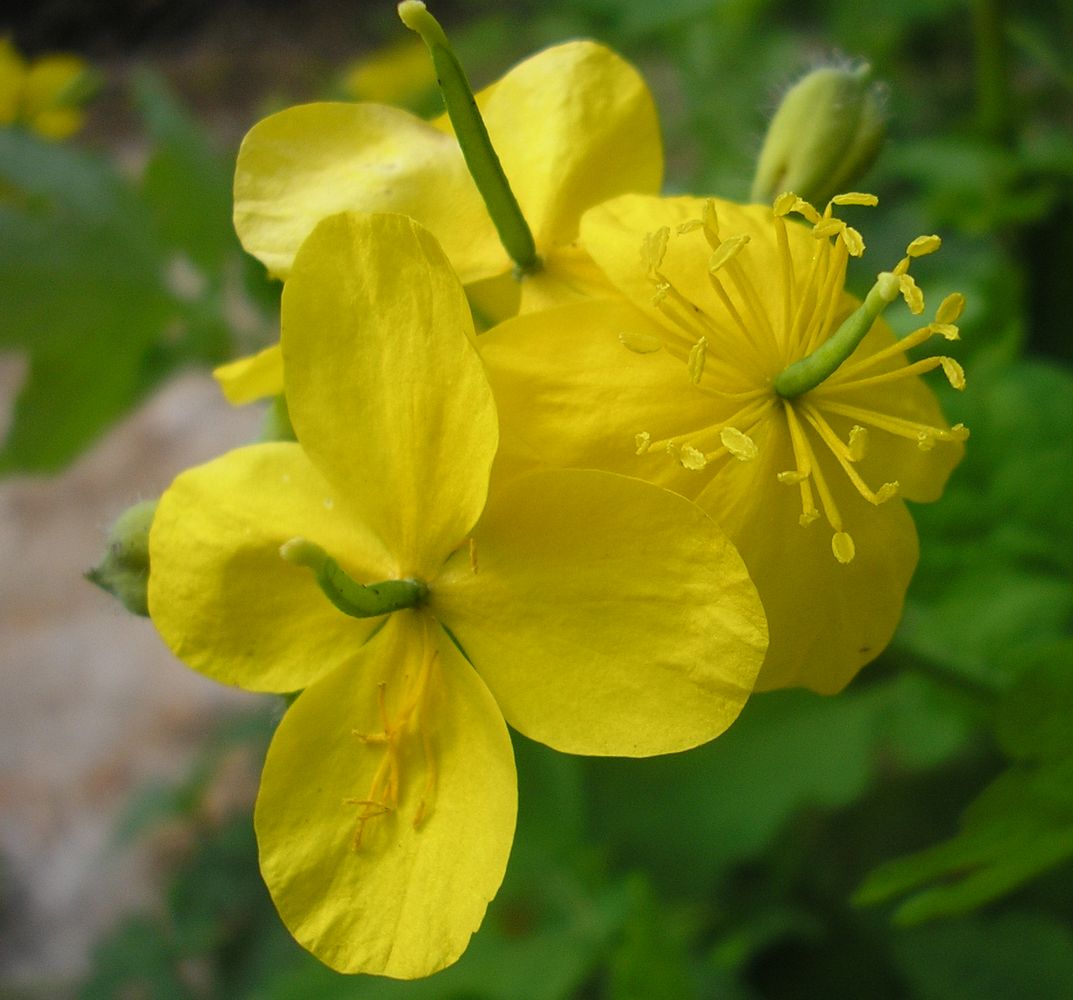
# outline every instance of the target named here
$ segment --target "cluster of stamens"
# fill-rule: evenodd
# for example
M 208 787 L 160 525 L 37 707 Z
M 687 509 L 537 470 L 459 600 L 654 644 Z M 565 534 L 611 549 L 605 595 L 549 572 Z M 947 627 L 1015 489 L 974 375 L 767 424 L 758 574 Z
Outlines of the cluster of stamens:
M 909 272 L 911 260 L 937 251 L 942 243 L 938 235 L 914 238 L 896 267 L 879 275 L 872 293 L 849 318 L 844 318 L 844 278 L 849 257 L 862 257 L 865 248 L 861 233 L 833 215 L 835 205 L 875 206 L 874 195 L 852 193 L 835 196 L 822 213 L 790 192 L 774 200 L 772 220 L 780 265 L 781 315 L 773 315 L 740 259 L 750 240 L 748 234 L 721 236 L 715 202 L 706 201 L 701 218 L 678 226 L 678 236 L 701 231 L 710 249 L 706 276 L 733 327 L 718 321 L 675 288 L 662 269 L 672 234 L 667 226 L 643 238 L 642 264 L 655 289 L 652 301 L 670 322 L 664 342 L 648 335 L 624 334 L 619 338 L 628 349 L 643 354 L 664 348 L 685 363 L 691 385 L 730 404 L 731 415 L 723 421 L 657 442 L 644 430 L 634 437 L 637 455 L 662 449 L 687 470 L 700 471 L 725 460 L 752 461 L 760 453 L 754 437 L 757 427 L 783 411 L 796 467 L 778 474 L 778 482 L 799 487 L 801 499 L 800 523 L 806 526 L 823 515 L 833 531 L 832 552 L 842 564 L 852 561 L 856 549 L 814 452 L 814 438 L 832 455 L 862 498 L 876 506 L 896 495 L 900 485 L 894 480 L 872 490 L 854 467 L 866 454 L 870 429 L 914 440 L 925 452 L 941 441 L 963 441 L 969 434 L 964 426 L 934 427 L 845 401 L 846 395 L 941 368 L 955 390 L 965 387 L 964 373 L 956 360 L 940 355 L 909 363 L 903 354 L 936 335 L 951 341 L 959 338 L 957 323 L 965 303 L 960 293 L 946 296 L 932 321 L 894 344 L 853 362 L 846 361 L 886 305 L 900 295 L 914 316 L 924 312 L 924 296 Z M 795 272 L 785 216 L 796 213 L 811 224 L 817 247 L 802 281 Z M 801 370 L 792 392 L 775 385 L 792 365 Z M 831 426 L 828 416 L 854 421 L 844 442 Z
M 382 756 L 365 798 L 345 798 L 343 805 L 358 807 L 357 823 L 351 843 L 355 852 L 362 848 L 368 824 L 375 819 L 395 813 L 399 805 L 402 782 L 404 742 L 410 739 L 419 740 L 426 773 L 426 781 L 412 820 L 413 829 L 418 829 L 429 816 L 437 778 L 435 759 L 430 739 L 428 714 L 430 695 L 439 666 L 439 653 L 430 648 L 417 675 L 403 677 L 403 690 L 398 708 L 392 715 L 387 706 L 387 683 L 378 685 L 378 705 L 381 730 L 370 734 L 354 730 L 353 735 L 365 746 L 382 748 Z

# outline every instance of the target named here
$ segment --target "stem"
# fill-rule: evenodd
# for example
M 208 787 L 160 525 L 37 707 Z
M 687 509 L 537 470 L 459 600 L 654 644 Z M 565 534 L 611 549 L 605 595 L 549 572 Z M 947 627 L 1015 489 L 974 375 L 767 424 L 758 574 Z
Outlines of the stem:
M 976 64 L 977 111 L 980 131 L 986 137 L 994 141 L 1003 141 L 1011 132 L 1008 71 L 1004 33 L 1003 0 L 974 0 L 972 9 Z
M 429 50 L 449 117 L 470 173 L 483 199 L 504 248 L 522 274 L 527 274 L 539 270 L 541 263 L 531 231 L 523 215 L 491 141 L 464 70 L 453 52 L 442 28 L 420 0 L 403 0 L 398 7 L 399 16 L 406 26 L 420 35 Z

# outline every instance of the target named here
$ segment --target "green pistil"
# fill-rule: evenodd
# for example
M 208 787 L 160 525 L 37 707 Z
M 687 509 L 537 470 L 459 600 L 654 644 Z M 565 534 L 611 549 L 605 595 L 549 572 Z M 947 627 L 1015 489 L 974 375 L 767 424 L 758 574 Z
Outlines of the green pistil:
M 808 356 L 792 364 L 778 375 L 774 381 L 775 392 L 782 398 L 793 399 L 814 389 L 832 375 L 859 345 L 882 312 L 899 295 L 899 278 L 895 275 L 884 271 L 861 304 L 840 326 L 833 335 Z
M 489 136 L 463 68 L 452 50 L 441 26 L 420 0 L 403 0 L 398 7 L 400 18 L 407 27 L 419 34 L 429 49 L 448 114 L 470 173 L 483 199 L 504 248 L 522 275 L 538 271 L 541 263 L 532 234 L 514 195 Z
M 281 547 L 280 554 L 286 561 L 312 570 L 321 589 L 335 607 L 347 615 L 358 618 L 378 617 L 401 609 L 417 607 L 428 598 L 428 587 L 418 580 L 391 580 L 369 585 L 359 584 L 351 577 L 319 546 L 303 538 L 293 538 Z

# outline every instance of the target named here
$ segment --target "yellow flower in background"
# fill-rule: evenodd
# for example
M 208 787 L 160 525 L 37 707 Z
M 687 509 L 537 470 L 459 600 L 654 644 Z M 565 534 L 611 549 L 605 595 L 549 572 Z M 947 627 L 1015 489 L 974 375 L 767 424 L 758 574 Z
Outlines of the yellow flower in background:
M 578 224 L 586 209 L 625 192 L 657 193 L 662 181 L 662 148 L 656 111 L 646 85 L 636 71 L 608 48 L 583 40 L 552 47 L 522 62 L 476 96 L 488 132 L 535 240 L 543 267 L 517 283 L 510 277 L 513 269 L 445 116 L 429 123 L 397 108 L 374 104 L 316 103 L 294 107 L 262 120 L 245 137 L 236 166 L 234 220 L 242 244 L 278 277 L 286 278 L 297 248 L 321 218 L 346 210 L 399 212 L 417 220 L 435 235 L 464 284 L 500 316 L 608 289 L 604 278 L 577 246 Z M 231 363 L 216 372 L 230 401 L 242 403 L 281 388 L 279 354 L 271 348 L 260 356 Z
M 81 128 L 85 117 L 81 107 L 87 98 L 91 86 L 89 68 L 85 62 L 76 56 L 63 54 L 44 56 L 30 62 L 25 61 L 7 38 L 0 38 L 0 125 L 22 125 L 45 138 L 57 140 L 67 138 Z
M 301 693 L 288 709 L 269 748 L 255 812 L 261 870 L 283 920 L 299 942 L 334 969 L 409 978 L 430 974 L 459 958 L 501 881 L 514 834 L 517 780 L 505 720 L 527 736 L 566 752 L 639 756 L 685 749 L 711 739 L 731 724 L 751 691 L 767 645 L 763 610 L 740 558 L 713 520 L 691 502 L 643 481 L 598 471 L 540 470 L 487 494 L 498 435 L 493 395 L 472 342 L 473 326 L 463 288 L 434 239 L 403 216 L 342 214 L 321 222 L 296 254 L 283 294 L 282 319 L 286 395 L 299 442 L 247 446 L 181 475 L 160 500 L 151 532 L 150 614 L 169 646 L 191 666 L 219 680 L 255 690 Z
M 425 46 L 420 39 L 414 38 L 382 49 L 355 62 L 345 73 L 343 83 L 347 96 L 357 101 L 366 101 L 382 104 L 409 105 L 422 98 L 436 88 L 436 76 Z
M 827 693 L 838 691 L 891 640 L 918 555 L 915 529 L 902 499 L 934 501 L 961 455 L 966 429 L 948 426 L 920 374 L 940 366 L 958 389 L 965 381 L 955 360 L 942 356 L 910 363 L 904 352 L 936 335 L 955 340 L 962 296 L 948 296 L 931 322 L 899 342 L 878 313 L 901 293 L 915 314 L 923 311 L 923 297 L 907 270 L 912 258 L 939 248 L 938 237 L 915 239 L 903 260 L 880 280 L 863 305 L 843 290 L 847 260 L 864 252 L 860 234 L 832 215 L 837 204 L 873 204 L 871 196 L 837 197 L 822 215 L 793 195 L 781 196 L 772 208 L 686 198 L 623 197 L 590 211 L 582 222 L 582 243 L 623 294 L 625 302 L 572 305 L 508 321 L 480 338 L 501 415 L 502 465 L 516 469 L 542 465 L 605 468 L 638 475 L 695 499 L 718 520 L 740 551 L 758 588 L 768 616 L 771 642 L 757 689 L 802 685 Z M 787 390 L 788 369 L 826 347 L 805 366 L 814 368 L 843 337 L 843 328 L 864 337 L 847 360 L 818 379 Z M 807 227 L 786 218 L 804 215 Z

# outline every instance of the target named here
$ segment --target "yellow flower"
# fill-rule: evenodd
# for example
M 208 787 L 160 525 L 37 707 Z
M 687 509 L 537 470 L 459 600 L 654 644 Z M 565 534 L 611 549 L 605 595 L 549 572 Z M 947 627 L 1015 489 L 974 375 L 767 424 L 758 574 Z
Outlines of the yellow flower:
M 606 468 L 644 477 L 695 499 L 719 521 L 742 554 L 764 602 L 772 640 L 757 689 L 802 685 L 823 692 L 837 692 L 890 641 L 918 555 L 916 530 L 901 498 L 934 501 L 961 455 L 966 428 L 948 426 L 920 374 L 940 366 L 958 389 L 965 379 L 956 361 L 942 356 L 910 363 L 903 352 L 935 335 L 955 340 L 963 298 L 948 296 L 931 322 L 900 342 L 876 314 L 901 292 L 915 314 L 923 310 L 923 296 L 908 272 L 910 259 L 938 248 L 938 237 L 922 237 L 862 305 L 842 289 L 847 260 L 864 252 L 860 234 L 833 216 L 833 204 L 822 215 L 791 194 L 769 208 L 686 198 L 623 197 L 587 213 L 582 225 L 583 245 L 623 293 L 623 302 L 575 305 L 508 321 L 480 338 L 501 415 L 504 466 L 556 465 Z M 845 320 L 867 335 L 844 364 L 809 390 L 781 395 L 775 384 L 785 370 L 833 339 Z M 835 203 L 873 204 L 871 196 L 846 195 Z M 785 218 L 790 213 L 805 215 L 809 227 Z
M 64 139 L 81 129 L 84 118 L 80 105 L 84 101 L 88 68 L 84 61 L 75 56 L 62 54 L 45 56 L 28 63 L 19 55 L 8 38 L 0 38 L 0 125 L 22 124 L 47 139 Z
M 424 44 L 415 38 L 379 50 L 357 61 L 346 72 L 344 82 L 346 94 L 356 100 L 405 105 L 422 98 L 436 88 L 436 76 Z
M 298 246 L 321 218 L 345 210 L 398 212 L 416 219 L 433 233 L 471 294 L 499 317 L 607 288 L 604 279 L 577 246 L 578 223 L 585 210 L 609 198 L 631 191 L 657 193 L 662 180 L 662 152 L 657 115 L 647 87 L 634 69 L 606 47 L 581 40 L 552 47 L 521 63 L 476 96 L 488 131 L 538 248 L 544 266 L 518 283 L 511 278 L 513 265 L 502 245 L 445 116 L 431 123 L 396 108 L 373 104 L 317 103 L 290 108 L 261 121 L 246 136 L 237 159 L 234 222 L 243 245 L 278 277 L 286 278 Z M 281 369 L 278 354 L 271 348 L 256 360 L 242 359 L 217 370 L 223 390 L 231 402 L 240 403 L 262 396 L 267 385 L 279 392 Z
M 189 665 L 219 680 L 259 691 L 304 691 L 287 711 L 269 748 L 255 814 L 262 872 L 284 921 L 299 942 L 335 969 L 410 978 L 434 972 L 460 956 L 500 883 L 513 837 L 517 781 L 505 721 L 530 737 L 566 752 L 639 756 L 685 749 L 715 737 L 732 722 L 750 692 L 767 645 L 763 612 L 740 558 L 713 521 L 693 504 L 643 481 L 596 471 L 537 471 L 487 495 L 499 430 L 491 390 L 472 342 L 473 326 L 463 288 L 431 235 L 407 217 L 350 213 L 323 220 L 297 253 L 282 299 L 286 396 L 299 442 L 250 445 L 182 474 L 161 498 L 151 534 L 150 613 L 165 640 Z

